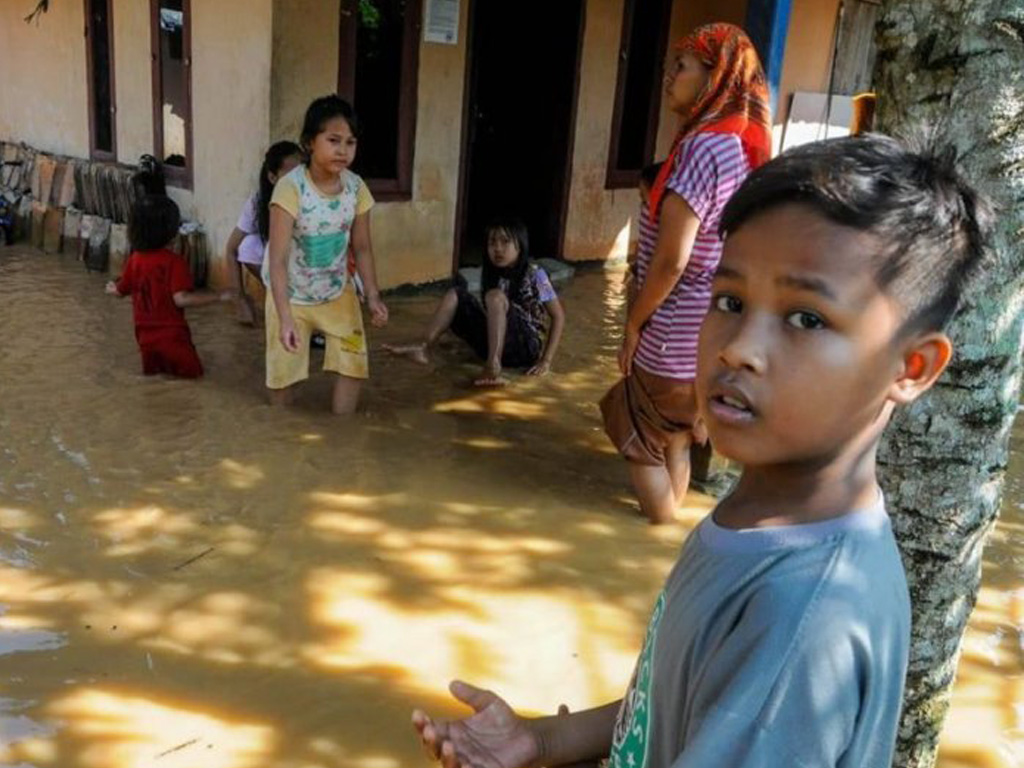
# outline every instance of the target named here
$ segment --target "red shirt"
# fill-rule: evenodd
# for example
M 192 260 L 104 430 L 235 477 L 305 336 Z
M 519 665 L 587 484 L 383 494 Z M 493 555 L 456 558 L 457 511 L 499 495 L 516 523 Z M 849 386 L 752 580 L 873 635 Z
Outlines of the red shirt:
M 126 262 L 123 274 L 117 282 L 117 290 L 123 295 L 132 294 L 134 324 L 138 328 L 188 327 L 183 310 L 173 302 L 174 293 L 193 290 L 193 282 L 186 260 L 178 254 L 166 249 L 156 251 L 134 252 Z

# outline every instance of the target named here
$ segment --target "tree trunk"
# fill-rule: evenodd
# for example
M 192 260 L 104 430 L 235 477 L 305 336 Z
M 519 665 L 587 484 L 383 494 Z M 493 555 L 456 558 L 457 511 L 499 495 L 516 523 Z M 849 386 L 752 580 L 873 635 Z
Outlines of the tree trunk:
M 903 768 L 925 768 L 934 764 L 966 624 L 976 600 L 980 580 L 982 547 L 998 513 L 1010 432 L 1018 407 L 1024 312 L 1024 254 L 1020 245 L 1024 236 L 1024 0 L 885 0 L 876 30 L 878 49 L 875 80 L 878 95 L 877 130 L 897 135 L 919 132 L 958 149 L 964 175 L 998 207 L 998 225 L 993 250 L 980 281 L 969 290 L 965 307 L 948 329 L 956 348 L 953 364 L 934 391 L 895 420 L 880 453 L 881 473 L 909 581 L 913 606 L 913 637 L 903 716 L 894 764 Z

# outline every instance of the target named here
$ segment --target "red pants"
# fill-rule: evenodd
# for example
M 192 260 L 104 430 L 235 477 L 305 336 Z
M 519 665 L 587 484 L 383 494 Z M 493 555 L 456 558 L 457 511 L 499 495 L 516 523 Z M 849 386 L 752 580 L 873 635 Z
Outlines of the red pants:
M 140 349 L 144 375 L 153 375 L 162 373 L 184 378 L 197 378 L 203 376 L 203 369 L 197 353 L 192 343 L 189 328 L 181 327 L 150 329 L 136 328 L 136 334 Z

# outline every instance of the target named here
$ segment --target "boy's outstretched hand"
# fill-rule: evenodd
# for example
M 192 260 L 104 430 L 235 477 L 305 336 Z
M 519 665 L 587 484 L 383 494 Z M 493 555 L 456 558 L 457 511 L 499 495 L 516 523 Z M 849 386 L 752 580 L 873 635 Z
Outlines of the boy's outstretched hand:
M 108 281 L 105 286 L 105 293 L 108 295 L 112 295 L 119 296 L 120 294 L 117 288 L 117 283 L 114 281 Z
M 531 727 L 528 720 L 517 715 L 507 703 L 493 692 L 480 689 L 460 681 L 453 681 L 449 689 L 455 698 L 473 708 L 474 714 L 463 720 L 449 721 L 434 721 L 421 710 L 413 711 L 413 723 L 428 753 L 445 768 L 530 768 L 537 765 L 541 757 L 542 746 L 538 736 Z

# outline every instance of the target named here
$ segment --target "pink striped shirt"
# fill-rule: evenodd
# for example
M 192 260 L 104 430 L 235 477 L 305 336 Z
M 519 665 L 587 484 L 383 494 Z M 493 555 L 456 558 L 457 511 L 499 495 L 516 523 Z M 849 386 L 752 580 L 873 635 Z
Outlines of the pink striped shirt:
M 682 197 L 700 220 L 699 230 L 683 275 L 664 302 L 652 315 L 643 329 L 634 362 L 648 373 L 689 381 L 695 378 L 698 333 L 711 301 L 711 280 L 721 258 L 723 243 L 718 234 L 720 217 L 725 204 L 751 171 L 739 138 L 732 134 L 699 133 L 683 142 L 674 168 L 667 182 L 666 189 Z M 642 286 L 648 273 L 657 241 L 657 223 L 650 223 L 647 204 L 641 210 L 637 256 L 637 285 Z

